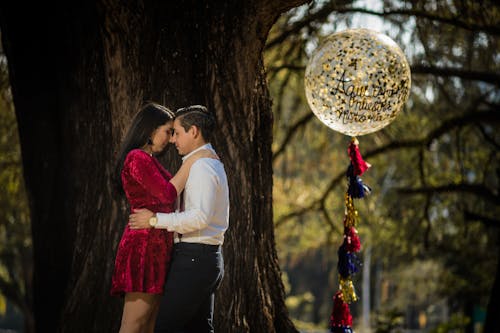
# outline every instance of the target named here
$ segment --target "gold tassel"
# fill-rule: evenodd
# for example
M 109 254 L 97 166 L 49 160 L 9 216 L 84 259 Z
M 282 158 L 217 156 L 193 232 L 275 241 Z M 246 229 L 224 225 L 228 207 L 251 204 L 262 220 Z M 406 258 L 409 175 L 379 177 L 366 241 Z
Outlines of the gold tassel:
M 341 289 L 343 299 L 344 301 L 345 302 L 349 304 L 358 300 L 358 298 L 355 292 L 354 287 L 352 280 L 348 277 L 349 278 L 344 278 L 340 275 L 339 274 L 340 291 Z
M 347 194 L 349 193 L 345 193 L 345 207 L 346 205 L 345 221 L 344 223 L 345 227 L 356 227 L 358 222 L 358 213 L 354 206 L 353 201 L 353 199 Z

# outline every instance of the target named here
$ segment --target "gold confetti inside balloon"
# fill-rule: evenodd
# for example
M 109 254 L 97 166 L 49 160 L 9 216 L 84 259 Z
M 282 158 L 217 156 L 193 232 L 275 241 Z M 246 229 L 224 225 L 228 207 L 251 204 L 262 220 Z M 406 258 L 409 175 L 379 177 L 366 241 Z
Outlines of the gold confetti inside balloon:
M 409 97 L 411 82 L 410 68 L 403 52 L 395 42 L 385 35 L 368 29 L 351 29 L 332 34 L 313 53 L 306 68 L 305 77 L 305 89 L 308 102 L 312 110 L 321 121 L 332 129 L 351 136 L 358 136 L 374 132 L 384 127 L 393 121 Z

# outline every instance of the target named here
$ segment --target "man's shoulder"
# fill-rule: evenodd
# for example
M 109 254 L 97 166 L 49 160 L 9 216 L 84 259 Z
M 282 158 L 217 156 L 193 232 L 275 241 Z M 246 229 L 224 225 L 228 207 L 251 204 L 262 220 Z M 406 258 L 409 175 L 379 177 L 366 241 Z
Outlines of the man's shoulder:
M 190 177 L 197 175 L 205 175 L 209 174 L 213 175 L 217 177 L 226 176 L 226 171 L 225 173 L 224 165 L 219 159 L 209 158 L 201 158 L 195 161 L 191 167 L 190 173 Z
M 191 169 L 191 170 L 195 169 L 196 170 L 202 170 L 208 168 L 216 168 L 223 167 L 223 163 L 218 159 L 205 157 L 199 159 L 192 164 Z

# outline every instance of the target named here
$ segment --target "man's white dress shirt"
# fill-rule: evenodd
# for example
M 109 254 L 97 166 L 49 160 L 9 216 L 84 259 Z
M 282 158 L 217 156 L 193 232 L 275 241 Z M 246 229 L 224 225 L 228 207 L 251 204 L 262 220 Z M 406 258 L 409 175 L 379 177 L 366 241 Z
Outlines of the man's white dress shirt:
M 178 234 L 182 234 L 181 241 L 191 243 L 198 243 L 214 245 L 222 245 L 224 238 L 224 234 L 228 227 L 229 221 L 229 192 L 227 178 L 223 165 L 220 160 L 211 158 L 200 158 L 191 167 L 184 191 L 184 211 L 177 211 L 173 213 L 156 213 L 158 220 L 155 228 L 165 228 Z M 196 152 L 202 149 L 207 149 L 216 154 L 210 143 L 200 147 L 183 157 L 183 161 Z

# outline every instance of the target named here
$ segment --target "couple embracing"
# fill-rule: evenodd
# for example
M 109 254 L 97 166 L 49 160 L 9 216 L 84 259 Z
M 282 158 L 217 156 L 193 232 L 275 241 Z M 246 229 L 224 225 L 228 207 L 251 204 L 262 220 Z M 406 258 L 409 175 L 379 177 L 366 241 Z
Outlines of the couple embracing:
M 222 279 L 224 267 L 221 249 L 229 217 L 229 194 L 226 174 L 223 166 L 210 143 L 210 138 L 215 126 L 215 116 L 204 107 L 197 105 L 179 109 L 175 113 L 160 105 L 150 102 L 136 114 L 121 145 L 118 155 L 115 174 L 117 188 L 127 197 L 131 212 L 117 251 L 111 290 L 111 295 L 124 296 L 124 305 L 120 333 L 137 332 L 201 333 L 214 331 L 213 326 L 214 294 Z M 183 162 L 177 173 L 172 176 L 154 156 L 163 152 L 168 143 L 174 143 L 179 154 L 183 156 Z

